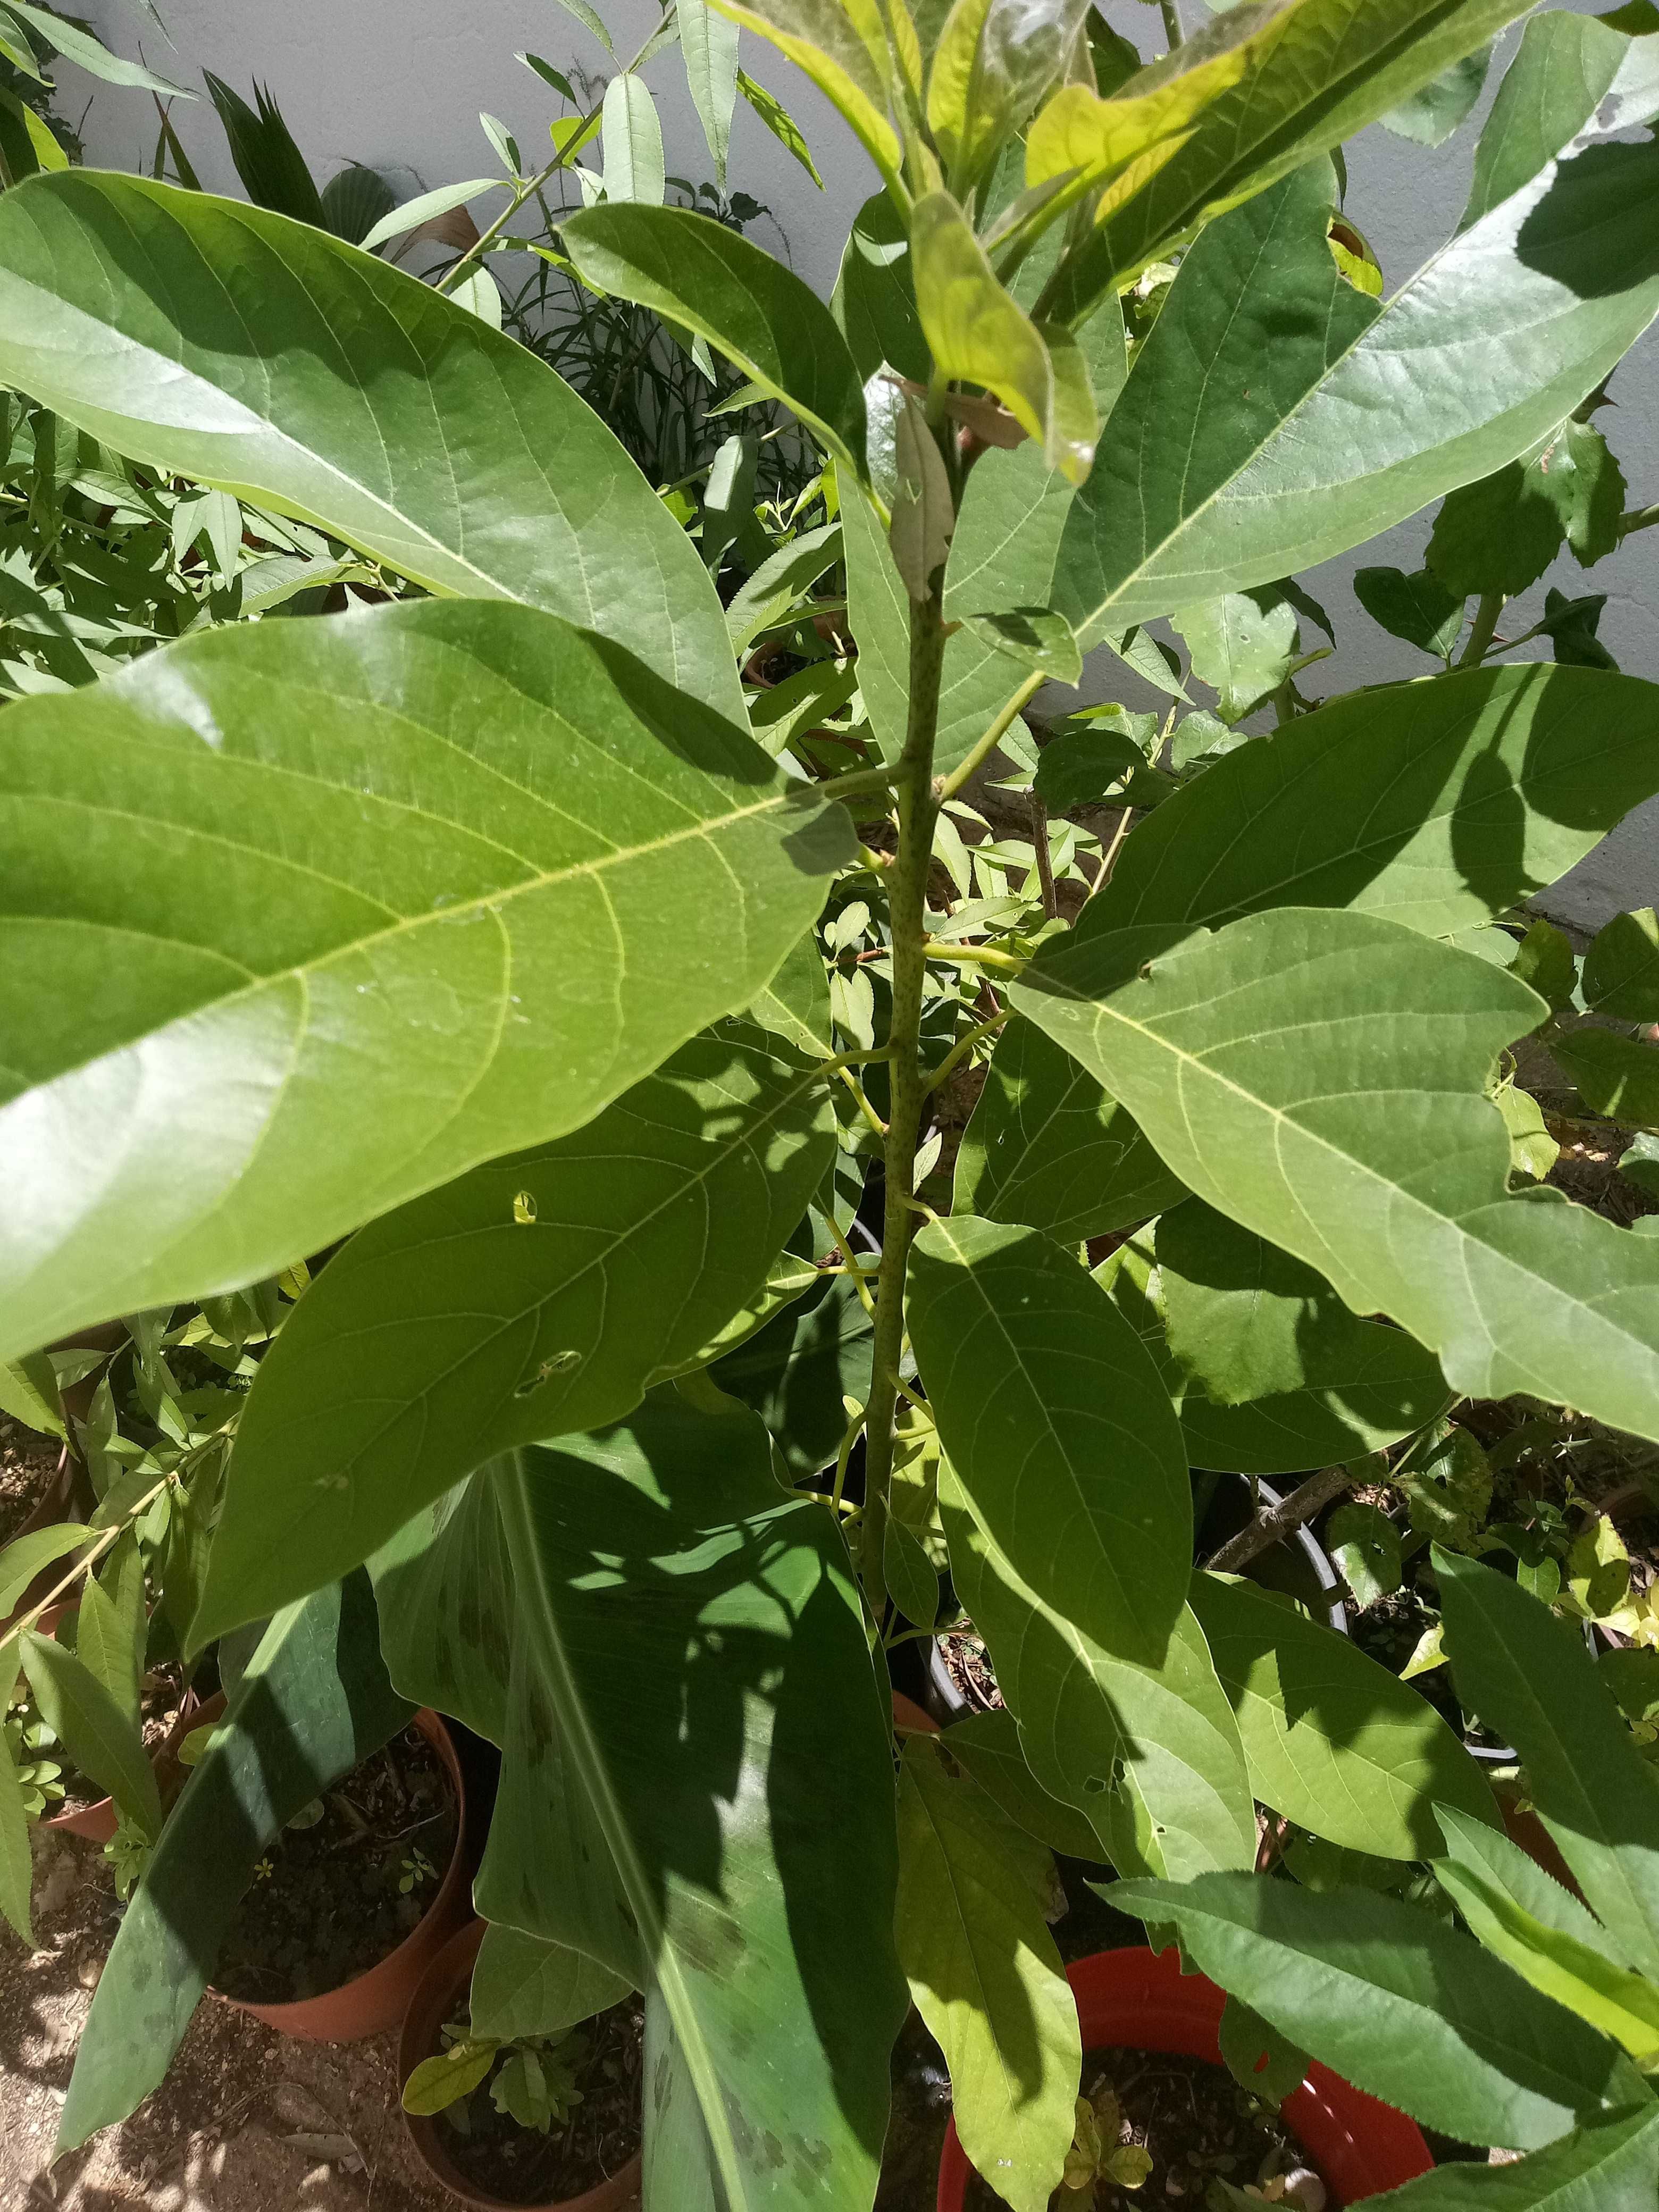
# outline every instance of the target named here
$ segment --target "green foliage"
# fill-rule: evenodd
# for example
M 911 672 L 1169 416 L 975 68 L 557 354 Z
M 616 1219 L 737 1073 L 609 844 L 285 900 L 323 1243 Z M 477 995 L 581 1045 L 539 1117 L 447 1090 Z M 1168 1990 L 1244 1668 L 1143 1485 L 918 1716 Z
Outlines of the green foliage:
M 647 2212 L 869 2212 L 905 1982 L 945 2053 L 961 2140 L 1016 2212 L 1132 2183 L 1115 2111 L 1079 2101 L 1079 2028 L 1048 1922 L 1059 1850 L 1224 1986 L 1229 2062 L 1281 2094 L 1316 2057 L 1439 2130 L 1531 2155 L 1409 2184 L 1401 2207 L 1647 2205 L 1659 2156 L 1648 2066 L 1659 2039 L 1659 1687 L 1651 1594 L 1585 1468 L 1659 1439 L 1659 1239 L 1563 1197 L 1527 1037 L 1623 1126 L 1659 1122 L 1655 994 L 1652 914 L 1620 916 L 1585 957 L 1523 909 L 1659 788 L 1659 690 L 1612 667 L 1595 593 L 1498 622 L 1565 545 L 1588 565 L 1655 519 L 1626 501 L 1603 387 L 1656 313 L 1659 18 L 1535 16 L 1497 94 L 1460 231 L 1387 295 L 1332 157 L 1374 119 L 1435 143 L 1468 111 L 1513 0 L 1316 0 L 1226 9 L 1151 64 L 1074 0 L 971 0 L 911 14 L 837 0 L 687 0 L 623 58 L 586 0 L 570 1 L 607 78 L 522 58 L 560 101 L 544 164 L 483 118 L 504 173 L 389 204 L 355 167 L 320 191 L 271 102 L 210 86 L 254 208 L 201 194 L 165 120 L 152 181 L 70 171 L 33 107 L 0 105 L 0 717 L 3 1401 L 50 1423 L 67 1383 L 94 1511 L 0 1558 L 0 1612 L 51 1567 L 80 1590 L 74 1637 L 1 1629 L 0 1911 L 28 1931 L 28 1830 L 71 1759 L 115 1791 L 130 1900 L 64 2111 L 64 2148 L 131 2111 L 165 2070 L 269 1839 L 423 1699 L 498 1745 L 502 1778 L 476 1897 L 489 1921 L 465 2027 L 410 2084 L 427 2110 L 480 2093 L 532 2128 L 568 2114 L 581 2021 L 641 1992 Z M 727 176 L 738 97 L 810 168 L 799 127 L 743 68 L 739 28 L 767 36 L 837 105 L 879 171 L 825 307 L 747 231 L 766 215 Z M 1218 1475 L 1312 1474 L 1340 1503 L 1322 1533 L 1367 1622 L 1400 1616 L 1400 1674 L 1270 1588 L 1194 1569 L 1194 1510 Z M 1361 605 L 1433 673 L 1312 708 L 1297 686 L 1334 636 L 1296 573 L 1438 503 L 1424 569 L 1360 568 Z M 135 1728 L 144 1665 L 211 1638 L 231 1702 L 167 1822 Z M 884 1659 L 948 1621 L 981 1638 L 1000 1704 L 894 1759 Z M 1504 1739 L 1583 1904 L 1524 1859 L 1444 1708 Z M 678 40 L 717 183 L 669 179 L 647 64 Z M 1079 685 L 1127 666 L 1160 697 L 1156 716 Z M 42 1347 L 126 1316 L 117 1355 Z M 1632 1639 L 1596 1664 L 1585 1622 Z M 1026 721 L 1044 679 L 1077 695 Z

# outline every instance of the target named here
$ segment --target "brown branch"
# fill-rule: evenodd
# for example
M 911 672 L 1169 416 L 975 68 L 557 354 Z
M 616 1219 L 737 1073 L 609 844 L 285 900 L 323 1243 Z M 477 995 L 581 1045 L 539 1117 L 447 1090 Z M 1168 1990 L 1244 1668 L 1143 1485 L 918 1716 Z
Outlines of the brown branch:
M 1262 1553 L 1313 1518 L 1323 1506 L 1351 1487 L 1357 1477 L 1346 1467 L 1334 1467 L 1310 1476 L 1275 1507 L 1268 1509 L 1218 1548 L 1206 1564 L 1209 1571 L 1238 1572 Z

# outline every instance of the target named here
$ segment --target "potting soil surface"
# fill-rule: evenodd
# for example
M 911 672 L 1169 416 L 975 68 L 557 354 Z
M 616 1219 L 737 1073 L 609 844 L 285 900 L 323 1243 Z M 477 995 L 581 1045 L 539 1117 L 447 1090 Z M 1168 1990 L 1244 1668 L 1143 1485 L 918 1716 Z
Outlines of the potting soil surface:
M 939 1636 L 939 1649 L 946 1670 L 958 1692 L 976 1710 L 1001 1707 L 1004 1703 L 985 1643 L 966 1623 Z
M 447 1772 L 425 1737 L 408 1729 L 325 1793 L 310 1826 L 288 1827 L 268 1850 L 230 1929 L 215 1973 L 216 1986 L 245 2001 L 278 2004 L 333 1990 L 377 1965 L 411 1931 L 434 1897 L 454 1850 L 457 1824 L 453 1790 Z
M 617 2173 L 637 2152 L 641 2142 L 643 2010 L 636 1999 L 629 1999 L 576 2029 L 585 2053 L 575 2067 L 575 2085 L 582 2098 L 568 2126 L 543 2132 L 524 2127 L 495 2107 L 486 2083 L 465 2100 L 466 2132 L 458 2130 L 449 2112 L 438 2120 L 445 2152 L 475 2187 L 514 2203 L 550 2204 L 573 2200 Z
M 56 1449 L 47 1450 L 40 1439 L 8 1423 L 0 1437 L 0 1546 L 9 1543 L 44 1496 L 57 1471 L 58 1455 Z
M 1143 2148 L 1153 2163 L 1133 2188 L 1097 2178 L 1092 2212 L 1136 2212 L 1137 2207 L 1204 2207 L 1212 2182 L 1222 2179 L 1237 2190 L 1259 2189 L 1267 2197 L 1274 2178 L 1310 2168 L 1310 2163 L 1275 2112 L 1238 2086 L 1226 2069 L 1183 2055 L 1114 2050 L 1084 2053 L 1082 2093 L 1104 2117 L 1109 2142 Z M 966 2190 L 966 2212 L 1007 2212 L 1003 2200 L 976 2174 Z M 1057 2192 L 1054 2205 L 1077 2204 L 1078 2198 Z

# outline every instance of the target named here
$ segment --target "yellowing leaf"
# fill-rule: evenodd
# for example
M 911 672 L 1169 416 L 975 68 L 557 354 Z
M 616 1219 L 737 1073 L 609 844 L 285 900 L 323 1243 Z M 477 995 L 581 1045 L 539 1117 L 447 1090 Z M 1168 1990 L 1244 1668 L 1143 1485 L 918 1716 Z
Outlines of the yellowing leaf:
M 885 178 L 896 180 L 901 162 L 900 143 L 887 115 L 885 82 L 890 62 L 874 0 L 760 0 L 757 6 L 740 5 L 740 0 L 712 0 L 721 14 L 769 41 L 812 81 L 839 110 Z
M 917 203 L 912 215 L 911 249 L 918 310 L 937 371 L 947 377 L 981 385 L 1000 398 L 1030 435 L 1042 444 L 1048 463 L 1076 484 L 1085 480 L 1091 465 L 1099 423 L 1076 343 L 1056 333 L 1052 346 L 999 282 L 962 208 L 945 192 L 930 192 Z

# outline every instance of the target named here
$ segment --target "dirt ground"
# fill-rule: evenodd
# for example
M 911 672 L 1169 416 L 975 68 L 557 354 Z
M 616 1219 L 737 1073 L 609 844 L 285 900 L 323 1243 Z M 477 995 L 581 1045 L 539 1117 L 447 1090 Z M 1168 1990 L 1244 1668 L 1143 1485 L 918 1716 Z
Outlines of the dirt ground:
M 47 2166 L 77 2040 L 117 1921 L 108 1866 L 97 1844 L 37 1832 L 36 1951 L 29 1955 L 9 1929 L 0 1927 L 0 2212 L 106 2212 L 141 2204 L 152 2212 L 436 2212 L 456 2203 L 414 2160 L 398 2115 L 393 2034 L 352 2045 L 303 2045 L 283 2038 L 211 1998 L 201 2005 L 164 2084 L 134 2118 L 49 2171 Z

